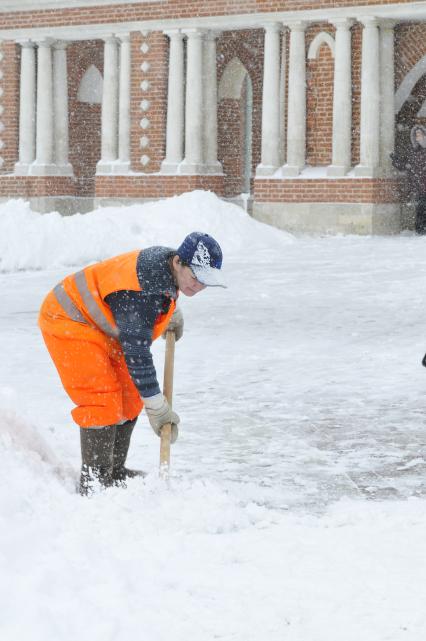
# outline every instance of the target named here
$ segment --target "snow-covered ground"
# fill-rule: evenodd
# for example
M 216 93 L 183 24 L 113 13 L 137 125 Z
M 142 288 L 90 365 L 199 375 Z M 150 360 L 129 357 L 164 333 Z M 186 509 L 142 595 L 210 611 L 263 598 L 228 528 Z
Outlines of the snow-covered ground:
M 0 640 L 7 641 L 119 641 L 123 639 L 167 641 L 422 641 L 425 637 L 426 440 L 425 436 L 426 370 L 419 365 L 426 347 L 426 238 L 294 237 L 255 222 L 241 210 L 208 193 L 196 192 L 142 207 L 110 208 L 71 218 L 31 213 L 25 204 L 14 200 L 0 207 L 0 533 Z M 174 406 L 181 416 L 180 438 L 172 449 L 173 478 L 169 489 L 158 478 L 159 442 L 142 415 L 132 445 L 130 464 L 146 469 L 148 478 L 130 482 L 127 490 L 112 489 L 85 500 L 73 491 L 79 465 L 79 435 L 69 416 L 71 405 L 61 387 L 36 325 L 37 312 L 44 295 L 66 274 L 91 261 L 152 244 L 176 245 L 194 228 L 211 232 L 223 245 L 229 289 L 208 289 L 192 299 L 181 298 L 187 329 L 175 352 Z M 165 345 L 159 339 L 153 348 L 160 379 Z

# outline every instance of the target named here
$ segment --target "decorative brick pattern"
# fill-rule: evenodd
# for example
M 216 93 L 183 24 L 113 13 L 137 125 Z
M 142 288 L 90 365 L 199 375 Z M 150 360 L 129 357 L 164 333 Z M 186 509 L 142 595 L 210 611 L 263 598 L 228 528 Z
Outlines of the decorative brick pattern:
M 167 99 L 167 71 L 168 39 L 163 33 L 159 32 L 132 33 L 131 42 L 132 67 L 131 90 L 131 163 L 133 172 L 154 173 L 159 171 L 161 163 L 165 156 Z

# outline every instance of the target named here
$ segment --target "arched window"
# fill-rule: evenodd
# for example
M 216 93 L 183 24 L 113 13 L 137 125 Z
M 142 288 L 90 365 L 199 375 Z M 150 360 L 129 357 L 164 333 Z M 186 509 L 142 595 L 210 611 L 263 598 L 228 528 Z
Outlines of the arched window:
M 80 83 L 77 94 L 77 100 L 80 102 L 92 104 L 101 104 L 102 102 L 103 79 L 101 74 L 97 67 L 92 64 L 86 71 L 83 76 Z
M 332 36 L 324 31 L 317 34 L 310 44 L 308 52 L 308 59 L 316 59 L 318 56 L 319 50 L 323 44 L 327 44 L 332 52 L 333 58 L 335 53 L 335 42 Z

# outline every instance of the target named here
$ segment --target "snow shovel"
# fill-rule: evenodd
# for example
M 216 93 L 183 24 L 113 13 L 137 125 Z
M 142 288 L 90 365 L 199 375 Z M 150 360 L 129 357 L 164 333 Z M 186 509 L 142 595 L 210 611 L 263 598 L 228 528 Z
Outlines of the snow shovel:
M 174 360 L 175 342 L 175 332 L 169 329 L 166 333 L 166 343 L 163 388 L 163 393 L 169 404 L 172 409 L 173 381 Z M 160 477 L 164 479 L 168 479 L 170 466 L 171 425 L 170 423 L 164 425 L 161 430 L 160 453 Z

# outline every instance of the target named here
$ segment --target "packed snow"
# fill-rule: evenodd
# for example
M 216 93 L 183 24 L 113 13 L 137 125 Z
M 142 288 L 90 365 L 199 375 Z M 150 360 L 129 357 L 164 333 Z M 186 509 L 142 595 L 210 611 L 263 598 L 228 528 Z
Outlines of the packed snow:
M 425 442 L 426 371 L 420 364 L 426 347 L 426 238 L 408 234 L 395 237 L 295 237 L 257 222 L 239 208 L 203 191 L 139 206 L 109 208 L 71 217 L 33 213 L 22 200 L 0 205 L 0 281 L 3 300 L 0 313 L 0 639 L 6 641 L 116 641 L 126 639 L 153 641 L 419 641 L 425 638 L 426 447 Z M 79 433 L 69 414 L 71 407 L 37 329 L 37 313 L 44 296 L 65 275 L 93 261 L 155 243 L 175 247 L 193 229 L 211 233 L 222 244 L 228 289 L 210 288 L 191 299 L 180 297 L 186 332 L 175 348 L 174 407 L 181 417 L 180 437 L 172 449 L 172 478 L 168 486 L 158 476 L 159 442 L 143 414 L 134 433 L 129 463 L 148 472 L 147 478 L 130 480 L 127 490 L 112 488 L 87 499 L 74 492 L 79 470 Z M 161 381 L 164 356 L 164 341 L 158 340 L 152 349 Z

